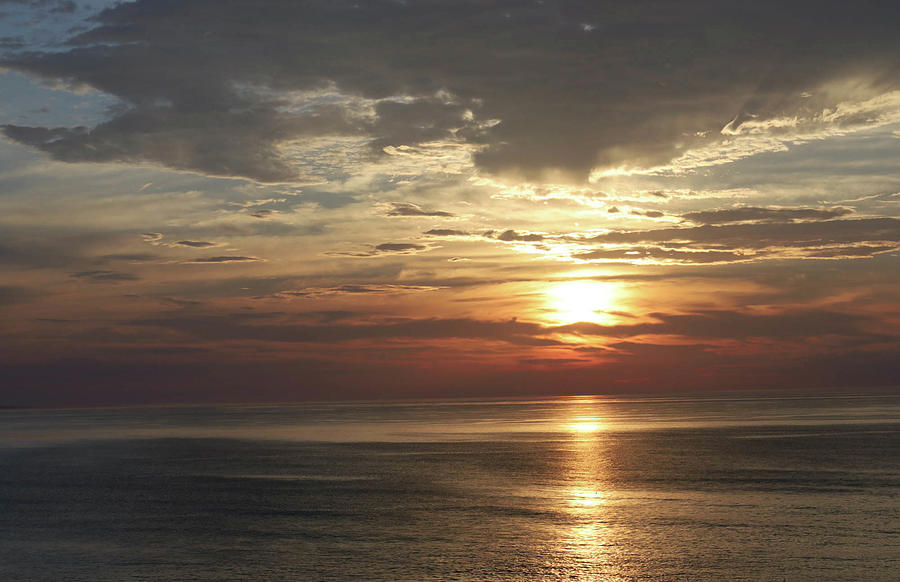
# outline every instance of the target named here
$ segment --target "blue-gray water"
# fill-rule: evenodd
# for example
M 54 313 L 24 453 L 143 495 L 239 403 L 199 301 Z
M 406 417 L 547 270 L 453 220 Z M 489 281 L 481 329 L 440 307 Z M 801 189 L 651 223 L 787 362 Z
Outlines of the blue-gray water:
M 842 397 L 820 398 L 705 398 L 633 399 L 588 397 L 532 400 L 36 411 L 0 411 L 0 580 L 654 580 L 895 581 L 900 579 L 900 396 Z

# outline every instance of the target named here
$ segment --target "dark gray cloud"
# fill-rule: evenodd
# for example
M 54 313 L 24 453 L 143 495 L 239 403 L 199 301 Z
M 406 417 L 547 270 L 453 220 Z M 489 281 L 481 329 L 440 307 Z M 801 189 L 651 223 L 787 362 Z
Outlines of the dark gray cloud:
M 874 1 L 853 9 L 839 2 L 752 2 L 695 0 L 682 2 L 479 0 L 434 0 L 423 2 L 316 0 L 301 3 L 285 0 L 172 2 L 140 0 L 113 6 L 96 17 L 96 27 L 71 39 L 69 50 L 7 55 L 0 65 L 45 78 L 93 87 L 119 98 L 125 106 L 108 121 L 91 128 L 5 126 L 7 136 L 65 161 L 150 161 L 174 168 L 274 182 L 297 179 L 296 169 L 279 152 L 280 143 L 320 136 L 351 135 L 370 139 L 374 150 L 453 137 L 483 146 L 474 161 L 484 170 L 537 177 L 552 169 L 583 179 L 594 165 L 653 164 L 668 161 L 703 136 L 753 119 L 756 123 L 806 107 L 802 92 L 857 69 L 866 71 L 876 88 L 896 87 L 900 45 L 895 24 L 900 18 L 897 2 Z M 287 92 L 321 90 L 332 86 L 345 95 L 377 99 L 373 116 L 361 115 L 349 101 L 310 100 L 302 107 L 293 107 Z
M 160 256 L 147 253 L 120 253 L 116 254 L 102 255 L 99 260 L 103 262 L 110 261 L 146 262 L 158 260 Z
M 602 234 L 589 239 L 594 242 L 623 244 L 636 243 L 665 243 L 671 245 L 702 248 L 712 245 L 720 247 L 760 249 L 773 246 L 806 247 L 834 244 L 865 243 L 871 241 L 887 241 L 900 243 L 900 219 L 887 218 L 839 220 L 803 223 L 772 223 L 716 226 L 711 225 L 689 228 L 671 228 L 643 231 L 617 232 Z
M 390 253 L 418 251 L 428 248 L 424 245 L 413 243 L 383 243 L 375 246 L 375 250 L 379 252 L 386 252 Z
M 79 261 L 80 257 L 71 253 L 71 251 L 62 245 L 56 246 L 45 240 L 36 241 L 23 238 L 8 240 L 0 240 L 0 265 L 7 265 L 25 268 L 52 268 L 69 266 Z
M 540 234 L 528 233 L 530 234 L 519 233 L 513 230 L 507 230 L 497 235 L 496 239 L 506 242 L 512 242 L 516 241 L 527 242 L 539 242 L 544 240 L 544 236 Z
M 19 36 L 4 36 L 0 38 L 0 50 L 15 50 L 26 47 L 26 44 L 23 37 Z
M 643 216 L 651 218 L 659 218 L 665 216 L 665 213 L 658 211 L 649 210 L 651 211 L 631 210 L 630 214 L 639 216 Z
M 893 245 L 883 245 L 879 246 L 871 245 L 861 245 L 841 247 L 809 251 L 806 256 L 817 258 L 838 258 L 869 257 L 883 253 L 900 250 L 900 245 L 897 244 Z
M 539 325 L 512 320 L 499 322 L 460 318 L 456 319 L 413 319 L 390 322 L 365 324 L 339 323 L 322 325 L 248 324 L 233 316 L 211 316 L 151 318 L 130 322 L 135 325 L 161 327 L 182 332 L 198 339 L 219 340 L 223 338 L 298 343 L 329 343 L 365 339 L 401 338 L 408 339 L 437 339 L 458 338 L 492 340 L 524 345 L 560 345 L 558 341 L 541 337 L 547 331 Z
M 91 270 L 72 273 L 70 277 L 97 282 L 112 282 L 133 281 L 140 280 L 140 277 L 133 274 L 107 270 Z
M 290 297 L 304 297 L 315 298 L 345 295 L 393 295 L 424 292 L 436 290 L 440 287 L 431 286 L 388 284 L 347 284 L 331 287 L 314 287 L 296 290 L 281 291 L 277 296 Z
M 626 338 L 651 334 L 679 335 L 702 341 L 706 339 L 734 339 L 765 338 L 782 340 L 832 335 L 863 339 L 873 343 L 897 339 L 897 334 L 890 336 L 866 331 L 866 327 L 875 323 L 871 316 L 811 309 L 773 314 L 761 314 L 722 310 L 707 310 L 684 314 L 655 313 L 651 315 L 657 322 L 616 325 L 602 325 L 591 323 L 579 323 L 555 328 L 555 331 L 591 335 Z
M 240 256 L 225 255 L 221 256 L 215 256 L 192 259 L 183 262 L 187 264 L 215 264 L 241 262 L 254 262 L 263 261 L 260 258 L 247 256 Z
M 572 364 L 587 364 L 591 362 L 590 360 L 573 358 L 561 358 L 522 358 L 518 360 L 519 363 L 527 365 L 548 366 L 562 366 Z
M 759 258 L 760 253 L 745 254 L 740 252 L 715 250 L 706 250 L 688 251 L 650 247 L 629 247 L 617 249 L 600 249 L 573 254 L 573 258 L 581 260 L 600 261 L 608 260 L 613 261 L 632 261 L 644 259 L 654 261 L 670 261 L 701 264 L 710 263 L 736 262 Z
M 680 336 L 700 345 L 716 346 L 721 340 L 744 341 L 767 340 L 801 342 L 809 338 L 829 338 L 829 345 L 858 348 L 897 341 L 898 333 L 876 332 L 878 321 L 869 315 L 845 313 L 831 310 L 809 309 L 780 313 L 755 313 L 725 310 L 700 310 L 682 314 L 651 313 L 652 321 L 612 325 L 585 322 L 556 326 L 514 320 L 494 321 L 463 318 L 447 319 L 410 319 L 355 322 L 341 316 L 322 324 L 301 324 L 272 321 L 271 317 L 252 317 L 253 314 L 195 315 L 148 318 L 131 321 L 128 325 L 166 328 L 186 334 L 195 340 L 214 341 L 247 340 L 293 343 L 334 343 L 370 339 L 450 339 L 455 338 L 499 341 L 519 345 L 567 345 L 555 337 L 559 334 L 604 337 L 632 341 L 650 336 Z
M 815 258 L 826 259 L 871 257 L 878 254 L 900 249 L 900 220 L 891 218 L 835 220 L 816 222 L 758 222 L 747 224 L 710 225 L 688 228 L 669 228 L 643 231 L 611 232 L 590 238 L 586 242 L 598 243 L 602 247 L 573 253 L 573 259 L 599 261 L 607 260 L 620 261 L 647 260 L 653 262 L 669 262 L 691 264 L 729 263 L 772 258 Z
M 304 191 L 298 198 L 305 202 L 312 202 L 323 208 L 330 209 L 341 208 L 359 202 L 355 196 L 351 194 L 336 192 L 315 192 L 317 191 L 308 192 Z
M 750 221 L 759 222 L 769 221 L 780 222 L 787 222 L 797 220 L 827 220 L 841 217 L 854 213 L 851 208 L 843 207 L 823 208 L 819 209 L 811 208 L 776 208 L 742 207 L 740 208 L 691 212 L 681 216 L 688 220 L 704 224 L 718 224 L 736 222 L 746 222 Z
M 40 296 L 42 294 L 34 289 L 21 286 L 0 285 L 0 308 L 27 302 L 31 301 Z
M 400 254 L 412 254 L 422 251 L 429 250 L 429 246 L 416 243 L 382 243 L 372 247 L 371 250 L 361 251 L 341 251 L 329 252 L 325 254 L 337 256 L 364 257 L 372 257 L 381 255 Z
M 0 0 L 0 7 L 4 4 L 14 4 L 28 6 L 34 8 L 44 9 L 51 13 L 70 13 L 77 10 L 77 4 L 72 0 Z
M 433 229 L 426 231 L 422 234 L 433 236 L 468 236 L 470 233 L 464 231 L 449 229 Z
M 393 202 L 389 210 L 385 214 L 386 216 L 393 217 L 425 216 L 428 217 L 450 217 L 454 216 L 452 213 L 438 210 L 427 210 L 420 207 L 418 205 L 406 202 Z
M 182 246 L 196 248 L 206 248 L 211 247 L 218 246 L 219 243 L 217 243 L 206 241 L 183 240 L 172 243 L 173 246 Z

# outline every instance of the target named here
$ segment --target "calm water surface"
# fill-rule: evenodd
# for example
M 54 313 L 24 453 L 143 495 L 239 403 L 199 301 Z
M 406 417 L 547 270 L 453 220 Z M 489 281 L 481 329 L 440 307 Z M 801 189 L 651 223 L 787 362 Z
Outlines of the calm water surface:
M 493 401 L 485 400 L 259 406 L 0 411 L 0 580 L 654 580 L 895 581 L 900 579 L 900 396 L 819 398 L 720 397 L 634 399 L 591 397 Z

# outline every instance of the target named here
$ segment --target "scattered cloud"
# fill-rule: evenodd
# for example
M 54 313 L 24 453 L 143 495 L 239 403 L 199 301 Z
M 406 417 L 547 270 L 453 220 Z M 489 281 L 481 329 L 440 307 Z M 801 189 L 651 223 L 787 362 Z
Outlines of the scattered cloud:
M 173 318 L 150 318 L 133 321 L 132 325 L 161 327 L 181 332 L 197 338 L 218 340 L 222 338 L 297 343 L 328 343 L 367 339 L 440 339 L 455 338 L 488 340 L 527 345 L 560 345 L 558 341 L 549 338 L 535 337 L 545 332 L 539 324 L 514 321 L 485 321 L 461 318 L 453 319 L 415 319 L 378 323 L 313 325 L 265 324 L 248 324 L 230 316 L 199 316 Z
M 42 294 L 34 289 L 22 286 L 0 285 L 0 307 L 11 306 L 32 301 Z
M 112 282 L 137 281 L 141 278 L 133 274 L 107 270 L 91 270 L 72 273 L 70 276 L 74 278 L 86 280 L 93 282 Z
M 694 227 L 603 233 L 586 240 L 602 247 L 573 253 L 573 258 L 584 260 L 613 260 L 688 263 L 714 263 L 781 258 L 857 258 L 900 249 L 900 219 L 879 218 L 850 220 L 828 220 L 813 222 L 760 222 L 748 224 L 708 225 Z
M 222 256 L 216 256 L 197 258 L 180 262 L 184 264 L 210 264 L 233 263 L 260 262 L 264 260 L 262 259 L 250 256 L 239 256 L 226 255 Z
M 375 246 L 375 251 L 383 253 L 402 253 L 425 250 L 428 246 L 414 243 L 383 243 Z
M 409 217 L 413 216 L 436 217 L 454 217 L 453 213 L 437 210 L 427 210 L 420 207 L 418 205 L 406 202 L 393 202 L 385 213 L 386 216 L 393 217 Z
M 325 254 L 336 256 L 363 257 L 371 257 L 385 255 L 402 255 L 413 254 L 429 250 L 431 246 L 415 243 L 382 243 L 372 247 L 370 250 L 362 251 L 333 251 Z
M 513 230 L 506 230 L 496 236 L 497 240 L 508 242 L 540 242 L 544 240 L 544 235 L 533 233 L 519 233 Z
M 417 285 L 381 284 L 347 284 L 333 287 L 312 287 L 303 289 L 283 291 L 275 295 L 281 297 L 295 297 L 318 298 L 348 295 L 399 295 L 435 291 L 442 287 Z
M 652 210 L 647 211 L 637 210 L 631 210 L 630 213 L 631 215 L 647 217 L 648 218 L 660 218 L 665 216 L 664 212 Z
M 682 215 L 682 217 L 693 222 L 705 224 L 719 224 L 737 222 L 761 222 L 765 221 L 784 222 L 799 220 L 828 220 L 848 215 L 853 213 L 853 209 L 847 207 L 817 208 L 775 208 L 741 207 L 739 208 L 690 212 Z
M 159 260 L 159 256 L 157 255 L 146 253 L 119 253 L 115 254 L 111 254 L 100 256 L 100 261 L 115 261 L 138 262 L 149 262 Z
M 765 254 L 761 253 L 745 253 L 733 251 L 707 250 L 678 250 L 655 247 L 622 247 L 624 248 L 603 249 L 574 253 L 571 258 L 587 261 L 599 261 L 669 263 L 713 264 L 743 261 L 759 258 Z
M 169 246 L 180 246 L 194 248 L 207 248 L 211 247 L 220 246 L 222 243 L 218 243 L 206 241 L 182 240 L 180 241 L 174 242 Z
M 469 236 L 469 233 L 465 231 L 450 229 L 432 229 L 424 232 L 423 234 L 432 236 L 443 237 Z

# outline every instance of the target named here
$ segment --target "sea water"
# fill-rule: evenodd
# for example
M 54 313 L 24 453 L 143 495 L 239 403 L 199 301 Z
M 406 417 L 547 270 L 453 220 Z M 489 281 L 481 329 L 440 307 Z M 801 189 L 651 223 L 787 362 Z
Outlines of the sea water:
M 668 398 L 579 397 L 508 400 L 456 400 L 415 402 L 0 411 L 0 581 L 201 580 L 651 580 L 900 581 L 900 396 L 812 397 L 731 396 Z

